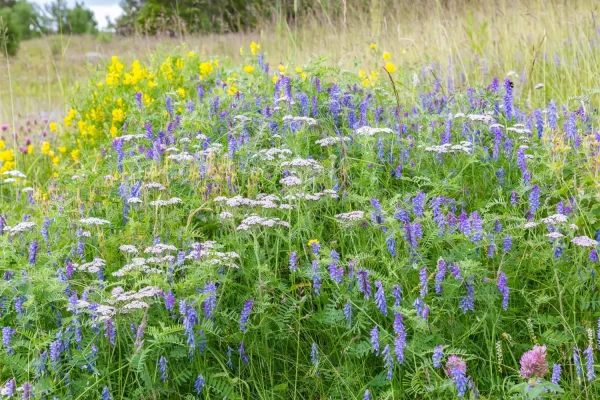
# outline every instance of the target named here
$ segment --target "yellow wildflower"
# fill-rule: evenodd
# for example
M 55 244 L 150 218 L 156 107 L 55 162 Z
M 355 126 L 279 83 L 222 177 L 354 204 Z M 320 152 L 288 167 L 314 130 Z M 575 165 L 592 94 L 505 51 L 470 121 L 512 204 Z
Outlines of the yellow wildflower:
M 70 154 L 73 161 L 78 162 L 79 160 L 80 150 L 78 149 L 74 149 Z
M 60 158 L 58 157 L 54 157 L 53 156 L 52 161 L 54 165 L 58 165 L 60 161 Z
M 243 70 L 248 73 L 250 73 L 254 72 L 254 67 L 251 65 L 248 65 L 244 66 Z
M 397 71 L 397 68 L 395 64 L 391 62 L 387 62 L 385 65 L 385 69 L 390 73 L 393 73 Z
M 285 75 L 286 71 L 286 67 L 284 65 L 280 64 L 278 67 L 281 75 Z
M 124 114 L 123 110 L 119 109 L 114 109 L 112 112 L 112 116 L 113 122 L 120 122 L 124 120 Z
M 148 83 L 148 87 L 151 88 L 158 86 L 156 85 L 158 84 L 154 81 L 149 81 Z
M 0 150 L 4 150 L 6 147 L 5 141 L 4 140 L 0 140 Z
M 55 122 L 50 122 L 49 124 L 49 128 L 50 132 L 56 132 L 57 128 L 57 123 Z
M 296 73 L 298 74 L 302 73 L 303 69 L 300 67 L 296 67 L 295 70 Z
M 365 87 L 369 87 L 371 85 L 371 81 L 370 83 L 369 79 L 364 79 L 362 82 L 363 86 Z
M 236 95 L 239 91 L 236 86 L 234 82 L 233 84 L 229 86 L 228 91 L 227 90 L 228 95 L 232 96 Z
M 187 58 L 192 58 L 196 55 L 195 54 L 193 51 L 189 51 L 191 52 L 188 52 L 187 56 L 189 57 Z
M 300 78 L 303 80 L 305 80 L 307 77 L 307 73 L 304 72 L 300 74 Z
M 50 143 L 47 141 L 43 141 L 45 142 L 42 142 L 41 150 L 42 154 L 48 155 L 50 148 Z
M 30 144 L 29 146 L 28 144 L 27 153 L 28 154 L 30 155 L 33 154 L 34 150 L 34 148 L 32 144 Z
M 67 115 L 66 117 L 65 115 L 64 122 L 65 126 L 68 127 L 72 124 L 72 122 L 76 115 L 76 111 L 74 109 L 70 109 Z
M 184 62 L 183 58 L 178 58 L 176 61 L 176 67 L 181 70 L 182 69 L 184 68 Z
M 391 54 L 387 51 L 383 53 L 383 61 L 387 61 L 391 59 Z
M 179 96 L 183 99 L 185 99 L 186 95 L 185 89 L 184 88 L 180 88 L 176 90 L 178 91 L 177 92 Z
M 60 153 L 65 153 L 67 149 L 64 147 L 59 147 L 57 148 Z
M 374 43 L 370 43 L 369 48 L 373 50 L 375 50 L 377 48 L 377 44 Z
M 200 63 L 199 68 L 200 74 L 203 76 L 207 75 L 214 71 L 213 65 L 212 62 L 202 62 L 204 63 Z
M 116 127 L 117 126 L 112 125 L 110 129 L 110 134 L 112 138 L 113 136 L 113 138 L 117 136 L 118 131 Z
M 362 69 L 360 70 L 359 71 L 359 77 L 364 80 L 367 76 L 365 71 Z
M 256 56 L 258 52 L 259 49 L 260 51 L 260 45 L 253 41 L 252 41 L 250 45 L 251 53 L 254 56 Z

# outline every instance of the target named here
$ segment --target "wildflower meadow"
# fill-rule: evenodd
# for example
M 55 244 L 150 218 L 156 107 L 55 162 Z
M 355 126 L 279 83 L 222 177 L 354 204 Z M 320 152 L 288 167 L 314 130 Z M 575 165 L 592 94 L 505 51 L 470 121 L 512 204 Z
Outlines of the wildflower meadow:
M 595 371 L 600 342 L 598 170 L 600 166 L 598 112 L 592 95 L 565 102 L 543 96 L 545 82 L 530 82 L 526 92 L 518 71 L 468 82 L 464 76 L 443 80 L 426 68 L 400 68 L 401 54 L 390 53 L 376 42 L 363 43 L 370 60 L 352 70 L 331 66 L 316 58 L 306 63 L 276 62 L 268 49 L 253 41 L 241 48 L 239 60 L 200 55 L 184 45 L 156 52 L 149 58 L 126 62 L 117 55 L 73 87 L 64 118 L 32 118 L 22 124 L 0 121 L 0 399 L 307 399 L 598 398 L 600 387 Z

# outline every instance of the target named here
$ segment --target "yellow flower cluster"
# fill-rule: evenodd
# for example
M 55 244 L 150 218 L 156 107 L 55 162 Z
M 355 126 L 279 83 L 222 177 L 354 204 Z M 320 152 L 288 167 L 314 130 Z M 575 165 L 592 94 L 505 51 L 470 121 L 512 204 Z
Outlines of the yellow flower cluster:
M 14 149 L 6 149 L 5 141 L 0 140 L 0 173 L 14 169 L 16 167 L 16 163 L 14 161 Z
M 119 84 L 121 73 L 124 69 L 124 65 L 119 61 L 117 56 L 113 56 L 111 65 L 109 67 L 109 72 L 106 78 L 106 84 L 109 86 L 115 86 Z

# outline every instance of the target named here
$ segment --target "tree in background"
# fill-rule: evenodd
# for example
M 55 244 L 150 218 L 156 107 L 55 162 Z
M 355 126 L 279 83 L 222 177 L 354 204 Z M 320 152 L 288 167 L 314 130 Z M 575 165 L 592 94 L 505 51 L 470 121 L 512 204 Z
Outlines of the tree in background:
M 78 3 L 71 9 L 65 0 L 56 0 L 42 8 L 37 5 L 26 0 L 0 0 L 0 15 L 2 19 L 2 37 L 4 41 L 1 45 L 3 54 L 5 45 L 10 55 L 15 55 L 20 41 L 39 37 L 43 34 L 53 33 L 76 34 L 97 34 L 97 23 L 91 10 L 85 7 L 84 2 Z
M 0 53 L 2 54 L 15 55 L 18 49 L 20 40 L 14 20 L 13 15 L 9 8 L 0 8 Z
M 123 13 L 116 23 L 118 33 L 129 34 L 135 31 L 151 34 L 159 32 L 169 32 L 176 34 L 183 32 L 193 33 L 202 32 L 235 32 L 254 28 L 260 18 L 268 18 L 270 9 L 274 2 L 270 0 L 122 0 L 121 5 Z

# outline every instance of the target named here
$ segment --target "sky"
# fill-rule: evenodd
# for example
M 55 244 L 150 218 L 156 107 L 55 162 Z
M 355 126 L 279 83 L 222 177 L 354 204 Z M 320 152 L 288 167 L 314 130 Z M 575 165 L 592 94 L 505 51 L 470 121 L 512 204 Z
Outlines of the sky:
M 106 27 L 106 16 L 109 16 L 113 22 L 122 12 L 122 11 L 119 5 L 119 0 L 83 0 L 85 6 L 93 11 L 97 22 L 100 29 Z M 32 2 L 43 6 L 44 4 L 51 3 L 53 0 L 32 0 Z M 74 6 L 76 0 L 67 0 L 68 6 Z

